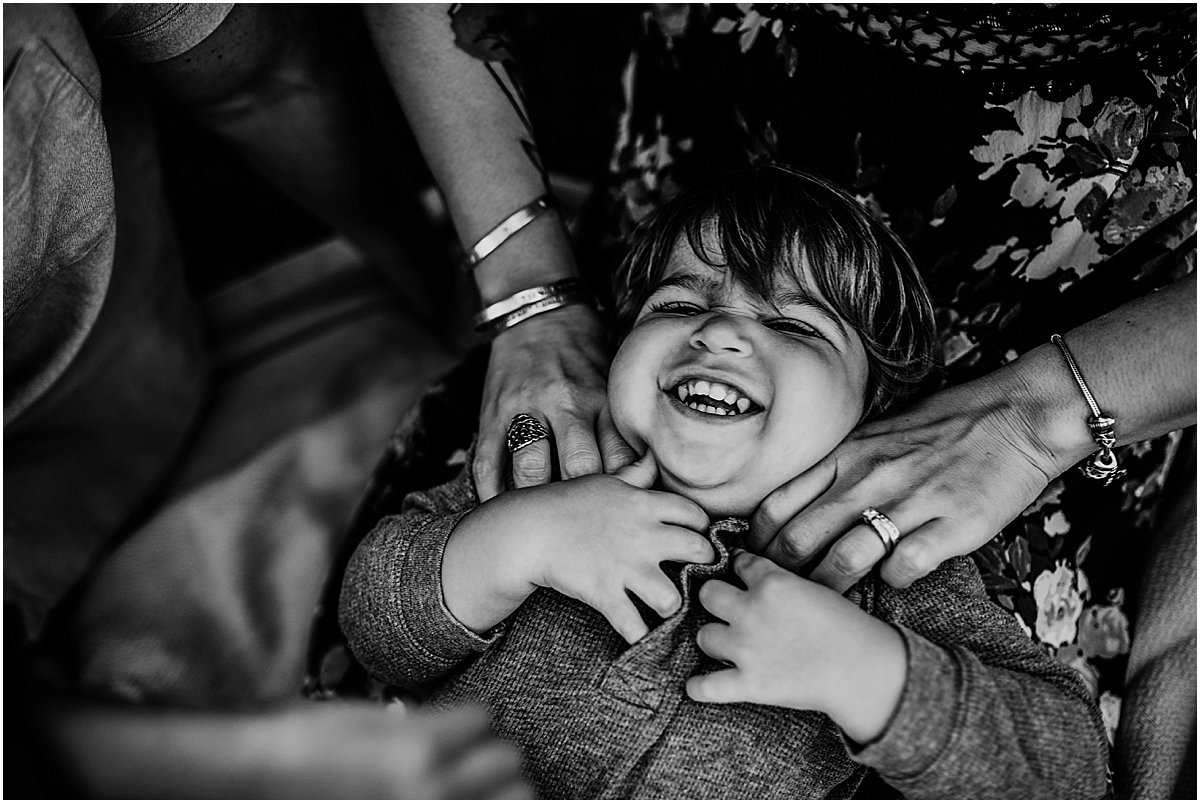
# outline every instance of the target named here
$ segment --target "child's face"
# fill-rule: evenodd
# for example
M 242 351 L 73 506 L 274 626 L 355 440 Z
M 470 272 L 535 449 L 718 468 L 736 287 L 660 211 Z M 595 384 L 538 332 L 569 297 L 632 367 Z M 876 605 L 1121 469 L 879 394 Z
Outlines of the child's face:
M 790 279 L 778 283 L 774 308 L 729 281 L 724 270 L 707 265 L 694 254 L 685 238 L 679 238 L 660 284 L 639 311 L 635 324 L 615 356 L 609 379 L 609 400 L 615 424 L 624 438 L 639 451 L 650 448 L 660 468 L 662 486 L 700 504 L 711 515 L 749 515 L 768 493 L 828 455 L 861 418 L 868 373 L 866 353 L 855 331 L 831 311 L 814 289 L 801 289 Z

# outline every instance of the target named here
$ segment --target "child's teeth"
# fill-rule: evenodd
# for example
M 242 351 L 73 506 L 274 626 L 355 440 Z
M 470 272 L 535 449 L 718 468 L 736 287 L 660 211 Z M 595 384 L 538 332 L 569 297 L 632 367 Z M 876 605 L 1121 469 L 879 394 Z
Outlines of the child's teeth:
M 736 401 L 736 405 L 740 413 L 746 413 L 750 405 L 750 400 L 746 398 L 738 398 Z
M 692 393 L 695 394 L 708 396 L 710 391 L 711 386 L 710 383 L 704 380 L 698 380 L 692 384 Z
M 686 402 L 688 391 L 685 385 L 682 384 L 678 386 L 677 391 L 680 400 Z

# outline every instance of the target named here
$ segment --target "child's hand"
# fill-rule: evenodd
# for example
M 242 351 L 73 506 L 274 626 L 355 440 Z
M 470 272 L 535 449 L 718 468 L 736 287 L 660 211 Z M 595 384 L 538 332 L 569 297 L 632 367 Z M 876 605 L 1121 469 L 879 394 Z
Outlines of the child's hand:
M 786 570 L 767 559 L 740 551 L 734 558 L 734 569 L 748 588 L 744 591 L 720 580 L 709 581 L 699 589 L 700 604 L 725 623 L 704 624 L 696 635 L 699 647 L 711 657 L 732 663 L 734 668 L 689 678 L 686 691 L 693 700 L 712 703 L 745 702 L 817 710 L 829 715 L 854 741 L 869 742 L 881 734 L 897 704 L 906 678 L 906 651 L 900 635 L 889 625 L 870 616 L 836 593 Z
M 705 563 L 715 559 L 714 547 L 702 533 L 708 526 L 708 517 L 698 505 L 678 495 L 650 490 L 658 471 L 650 454 L 611 475 L 592 475 L 523 491 L 528 508 L 525 519 L 534 549 L 532 581 L 586 603 L 601 613 L 627 642 L 634 643 L 649 630 L 626 592 L 632 593 L 665 618 L 681 607 L 680 593 L 659 566 L 662 561 Z

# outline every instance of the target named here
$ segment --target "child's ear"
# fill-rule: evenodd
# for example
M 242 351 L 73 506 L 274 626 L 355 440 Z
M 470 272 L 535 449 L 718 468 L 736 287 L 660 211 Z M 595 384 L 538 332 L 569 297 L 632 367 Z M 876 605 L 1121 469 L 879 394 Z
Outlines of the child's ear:
M 651 489 L 658 476 L 658 469 L 652 453 L 648 449 L 646 454 L 634 462 L 614 472 L 614 476 L 629 484 L 642 489 Z

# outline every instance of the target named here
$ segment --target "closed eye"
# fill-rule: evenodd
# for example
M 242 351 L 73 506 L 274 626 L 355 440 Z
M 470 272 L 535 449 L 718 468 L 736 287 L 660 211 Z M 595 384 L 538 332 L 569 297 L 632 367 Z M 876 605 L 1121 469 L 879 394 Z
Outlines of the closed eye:
M 763 321 L 763 325 L 774 330 L 789 334 L 807 337 L 817 337 L 822 339 L 826 339 L 824 335 L 817 329 L 807 324 L 797 320 L 789 318 L 777 318 Z
M 664 301 L 652 303 L 648 306 L 651 312 L 673 315 L 690 316 L 703 313 L 705 310 L 695 304 L 679 301 Z

